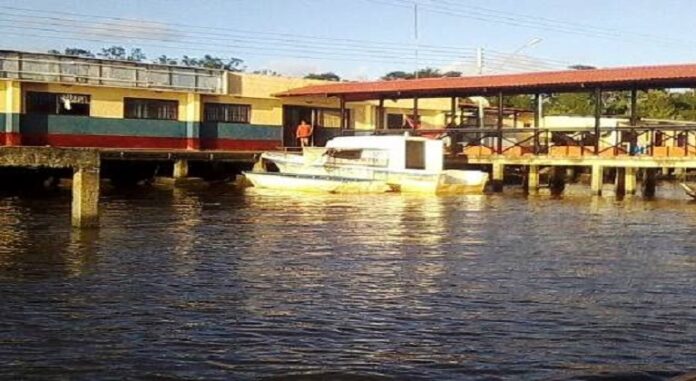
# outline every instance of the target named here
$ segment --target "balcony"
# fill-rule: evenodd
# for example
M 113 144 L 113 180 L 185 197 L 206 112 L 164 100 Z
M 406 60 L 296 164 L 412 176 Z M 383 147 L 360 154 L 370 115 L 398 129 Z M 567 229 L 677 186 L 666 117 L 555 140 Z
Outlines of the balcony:
M 24 81 L 81 85 L 131 88 L 190 92 L 208 94 L 226 94 L 227 82 L 227 76 L 225 70 L 172 66 L 155 64 L 120 61 L 37 53 L 28 53 L 12 51 L 0 51 L 0 78 L 12 79 Z

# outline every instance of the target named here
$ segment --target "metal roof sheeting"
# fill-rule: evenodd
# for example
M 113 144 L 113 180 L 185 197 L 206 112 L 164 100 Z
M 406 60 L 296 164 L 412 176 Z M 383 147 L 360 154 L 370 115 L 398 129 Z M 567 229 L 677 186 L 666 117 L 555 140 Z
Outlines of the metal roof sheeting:
M 681 65 L 670 65 L 558 71 L 497 75 L 472 76 L 365 82 L 346 82 L 331 84 L 309 86 L 290 90 L 276 95 L 284 97 L 307 96 L 343 96 L 346 100 L 391 99 L 413 97 L 443 97 L 452 96 L 494 94 L 501 91 L 505 93 L 522 93 L 572 91 L 595 88 L 613 89 L 617 90 L 634 88 L 669 87 L 696 87 L 696 64 L 683 64 Z

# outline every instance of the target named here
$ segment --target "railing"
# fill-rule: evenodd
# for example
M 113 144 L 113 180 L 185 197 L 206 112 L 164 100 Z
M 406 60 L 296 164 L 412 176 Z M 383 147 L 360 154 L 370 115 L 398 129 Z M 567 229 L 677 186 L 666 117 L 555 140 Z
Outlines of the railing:
M 225 71 L 214 69 L 193 68 L 110 60 L 106 60 L 47 54 L 12 52 L 14 51 L 0 51 L 0 78 L 14 79 L 28 81 L 88 85 L 184 91 L 215 94 L 223 94 L 227 88 Z
M 447 139 L 450 153 L 471 156 L 503 155 L 512 156 L 537 155 L 562 156 L 639 156 L 672 157 L 696 156 L 696 124 L 694 125 L 651 125 L 601 128 L 597 139 L 595 127 L 514 128 L 499 129 L 495 127 L 474 128 L 412 129 L 371 130 L 367 131 L 346 130 L 343 135 L 400 135 L 407 133 L 412 136 Z

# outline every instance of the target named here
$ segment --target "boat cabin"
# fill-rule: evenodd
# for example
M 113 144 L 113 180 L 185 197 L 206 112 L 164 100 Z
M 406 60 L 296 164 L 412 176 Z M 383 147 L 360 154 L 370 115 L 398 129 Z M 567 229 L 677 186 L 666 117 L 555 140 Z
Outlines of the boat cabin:
M 346 136 L 333 138 L 326 143 L 327 155 L 335 160 L 340 160 L 345 163 L 349 162 L 378 167 L 385 167 L 390 171 L 424 171 L 428 173 L 437 173 L 443 170 L 444 146 L 442 141 L 433 139 L 403 135 L 387 135 L 383 136 Z

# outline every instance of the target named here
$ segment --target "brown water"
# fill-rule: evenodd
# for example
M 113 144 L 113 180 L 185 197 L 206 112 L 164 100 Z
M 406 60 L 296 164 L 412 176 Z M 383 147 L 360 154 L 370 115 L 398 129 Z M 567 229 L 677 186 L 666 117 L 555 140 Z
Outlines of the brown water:
M 0 196 L 0 379 L 250 379 L 288 377 L 322 379 L 593 380 L 598 379 L 663 380 L 696 365 L 696 205 L 681 199 L 654 201 L 631 200 L 617 201 L 612 198 L 489 196 L 450 197 L 274 195 L 218 187 L 195 189 L 138 189 L 108 192 L 102 199 L 101 229 L 83 233 L 69 229 L 69 193 L 38 197 Z

